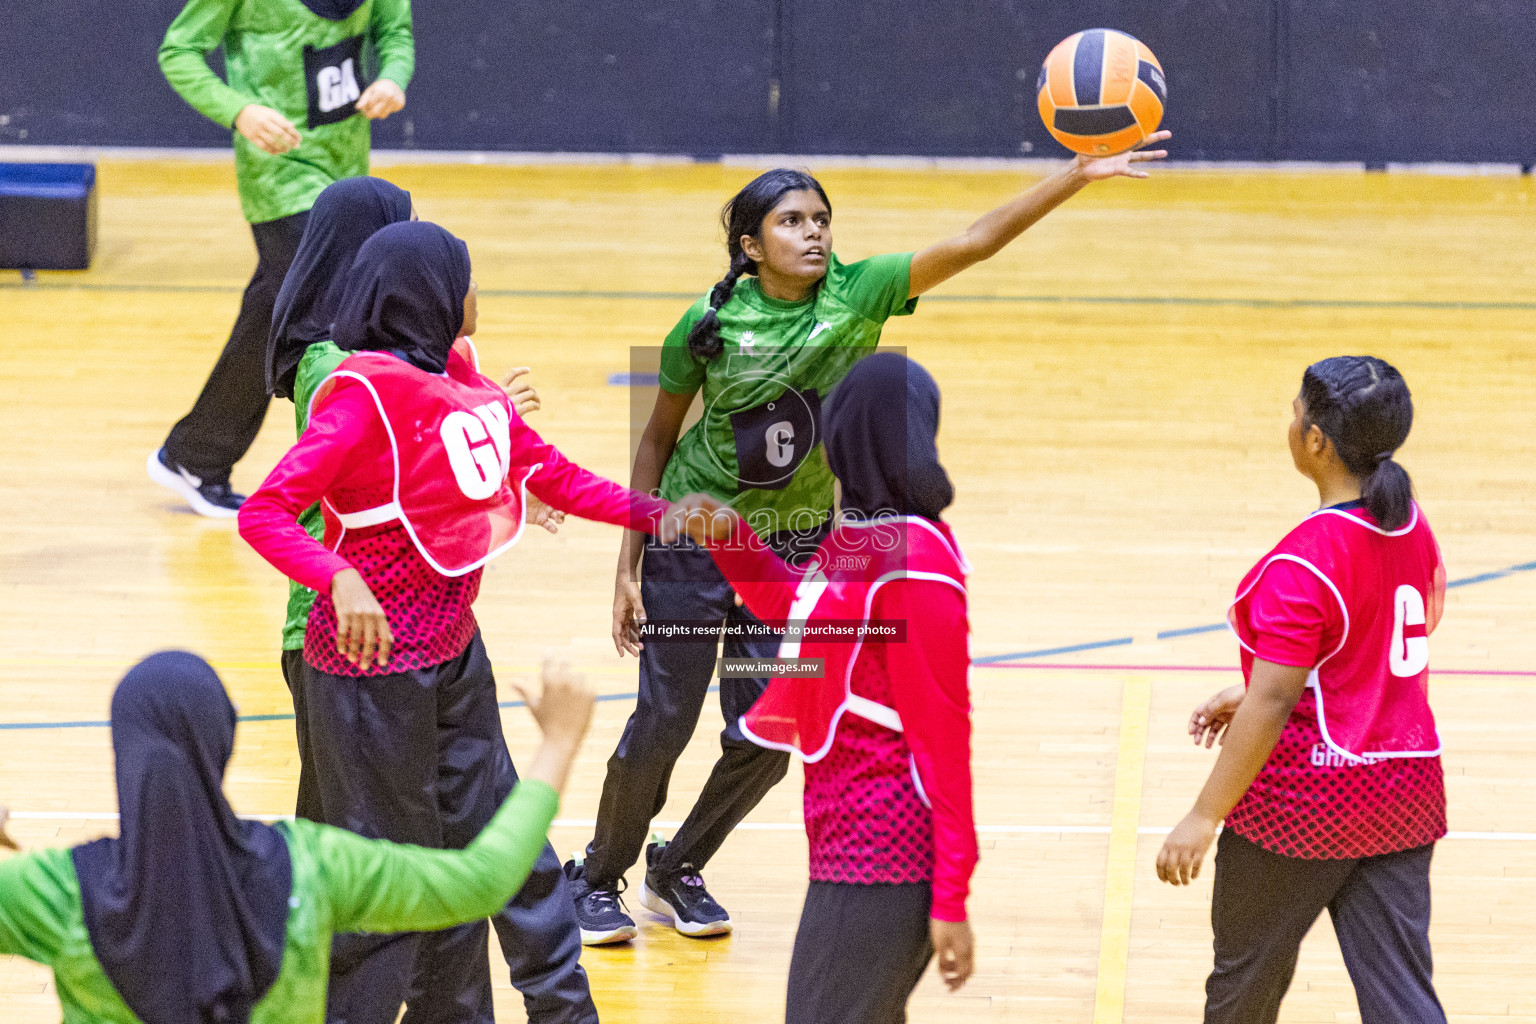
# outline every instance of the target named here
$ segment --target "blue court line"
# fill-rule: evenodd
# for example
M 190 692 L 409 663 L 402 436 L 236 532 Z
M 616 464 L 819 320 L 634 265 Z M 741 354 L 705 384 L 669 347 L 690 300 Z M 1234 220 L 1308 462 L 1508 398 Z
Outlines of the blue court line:
M 1134 637 L 1122 637 L 1111 639 L 1036 650 L 984 656 L 972 659 L 972 665 L 983 666 L 1003 662 L 1038 658 L 1134 644 Z M 103 728 L 111 726 L 109 721 L 64 721 L 60 722 L 30 722 L 0 723 L 0 730 L 32 730 L 78 728 Z M 1526 572 L 1536 571 L 1535 561 L 1458 579 L 1447 583 L 1447 589 L 1487 582 Z M 1223 630 L 1228 626 L 1223 622 L 1160 632 L 1155 636 L 1160 640 Z M 241 722 L 286 721 L 295 719 L 293 714 L 244 715 L 239 718 Z M 638 692 L 599 694 L 595 699 L 601 703 L 637 698 Z M 520 701 L 499 702 L 499 708 L 516 708 L 526 706 Z M 711 686 L 708 692 L 718 692 L 718 686 Z
M 1353 310 L 1486 311 L 1536 311 L 1536 301 L 1454 300 L 1280 299 L 1245 297 L 1075 295 L 1020 295 L 942 294 L 923 296 L 926 303 L 986 303 L 1058 305 L 1077 304 L 1121 306 L 1160 306 L 1214 308 Z M 186 285 L 176 284 L 75 282 L 50 280 L 28 282 L 0 281 L 0 290 L 69 290 L 107 292 L 170 293 L 213 293 L 232 294 L 242 292 L 244 285 Z M 480 289 L 480 296 L 496 298 L 693 302 L 702 293 L 631 290 L 497 289 Z
M 1126 637 L 1117 639 L 1037 651 L 1030 651 L 989 656 L 973 659 L 973 665 L 984 665 L 1000 662 L 1043 657 L 1058 654 L 1129 644 L 1133 642 L 1133 638 Z M 1451 581 L 1446 584 L 1447 589 L 1462 587 L 1495 580 L 1526 572 L 1536 571 L 1536 560 Z M 1156 634 L 1157 640 L 1162 640 L 1226 630 L 1228 626 L 1225 621 L 1205 625 L 1162 631 Z
M 1079 652 L 1117 646 L 1128 645 L 1134 642 L 1133 637 L 1122 637 L 1113 639 L 1017 653 L 986 656 L 972 659 L 972 664 L 982 666 L 998 662 L 1020 659 L 1039 658 L 1062 654 Z
M 22 723 L 0 723 L 0 730 L 27 730 L 73 728 L 106 728 L 110 726 L 110 721 L 71 721 L 65 722 Z M 260 714 L 239 716 L 238 722 L 292 721 L 296 716 L 292 714 Z M 635 692 L 600 694 L 595 697 L 596 702 L 607 702 L 637 698 L 639 694 Z M 525 707 L 525 703 L 521 701 L 498 702 L 498 707 L 504 709 Z M 707 692 L 717 692 L 719 686 L 710 686 Z

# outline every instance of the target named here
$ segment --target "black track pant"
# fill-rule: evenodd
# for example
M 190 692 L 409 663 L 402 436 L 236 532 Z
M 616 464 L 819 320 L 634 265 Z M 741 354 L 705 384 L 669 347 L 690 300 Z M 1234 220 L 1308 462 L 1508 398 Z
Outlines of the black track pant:
M 1324 909 L 1328 910 L 1355 990 L 1362 1024 L 1445 1024 L 1446 1018 L 1432 985 L 1432 961 L 1428 933 L 1430 917 L 1430 864 L 1434 845 L 1360 859 L 1314 860 L 1274 854 L 1226 829 L 1218 841 L 1212 913 L 1216 965 L 1207 982 L 1206 1024 L 1273 1024 L 1294 973 L 1300 942 Z
M 365 836 L 438 848 L 462 849 L 482 830 L 511 790 L 517 778 L 504 742 L 491 667 L 478 632 L 464 653 L 452 661 L 426 669 L 373 677 L 332 676 L 307 665 L 301 698 L 320 803 L 327 822 Z M 402 1002 L 408 1003 L 407 1024 L 490 1024 L 494 1020 L 485 921 L 437 932 L 396 935 L 337 935 L 334 942 L 327 1019 L 332 1024 L 393 1024 Z M 536 1024 L 595 1024 L 598 1018 L 579 959 L 581 946 L 571 893 L 553 849 L 547 843 L 523 888 L 493 919 L 514 986 L 523 994 L 529 1019 Z
M 927 883 L 891 884 L 855 884 L 812 881 L 809 886 L 794 945 L 786 999 L 786 1024 L 901 1024 L 906 1021 L 906 1004 L 934 953 L 930 935 L 931 886 Z
M 317 780 L 315 758 L 311 750 L 305 694 L 305 682 L 314 671 L 304 664 L 302 649 L 286 650 L 282 652 L 281 663 L 282 671 L 294 705 L 298 749 L 300 758 L 300 774 L 295 813 L 297 817 L 321 823 L 326 823 Z
M 640 655 L 638 701 L 607 767 L 594 838 L 586 851 L 585 874 L 595 884 L 612 883 L 640 859 L 652 820 L 666 804 L 671 771 L 695 731 L 716 667 L 717 652 L 728 658 L 771 658 L 778 652 L 777 636 L 767 640 L 725 639 L 722 651 L 718 637 L 702 641 L 647 640 Z M 665 849 L 660 868 L 670 872 L 686 862 L 702 869 L 738 824 L 787 773 L 789 754 L 752 744 L 740 731 L 738 721 L 767 687 L 767 679 L 721 679 L 719 697 L 725 725 L 721 735 L 722 754 L 685 821 Z M 642 599 L 648 621 L 682 620 L 728 624 L 759 623 L 749 610 L 735 604 L 735 594 L 707 552 L 685 538 L 673 546 L 648 541 L 642 560 Z M 820 532 L 794 537 L 785 532 L 769 542 L 782 555 L 814 549 Z
M 233 466 L 248 451 L 261 427 L 269 402 L 265 379 L 265 353 L 276 297 L 299 244 L 309 213 L 305 212 L 251 226 L 258 254 L 258 265 L 243 295 L 240 310 L 228 340 L 190 412 L 172 427 L 165 444 L 167 458 L 208 482 L 226 481 Z

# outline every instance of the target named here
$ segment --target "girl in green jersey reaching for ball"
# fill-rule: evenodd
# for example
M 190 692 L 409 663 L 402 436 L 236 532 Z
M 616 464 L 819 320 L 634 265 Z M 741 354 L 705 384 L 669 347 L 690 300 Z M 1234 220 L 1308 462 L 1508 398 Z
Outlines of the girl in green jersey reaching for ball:
M 956 235 L 915 253 L 881 255 L 846 265 L 833 253 L 832 204 L 818 181 L 805 172 L 777 168 L 754 179 L 725 206 L 722 217 L 730 260 L 727 275 L 689 309 L 664 340 L 655 408 L 638 446 L 630 486 L 673 501 L 701 491 L 730 503 L 769 546 L 792 563 L 814 551 L 830 526 L 834 479 L 820 451 L 820 404 L 854 364 L 875 349 L 887 318 L 912 313 L 919 296 L 998 251 L 1089 183 L 1118 176 L 1145 178 L 1142 164 L 1167 157 L 1161 148 L 1094 159 L 1083 156 Z M 582 859 L 567 863 L 585 943 L 627 941 L 637 930 L 619 900 L 624 875 L 645 848 L 646 868 L 640 901 L 692 937 L 730 932 L 730 916 L 708 893 L 699 872 L 735 827 L 787 770 L 788 754 L 755 745 L 741 735 L 737 722 L 766 686 L 767 679 L 720 679 L 724 749 L 694 807 L 670 843 L 644 844 L 651 819 L 664 807 L 671 770 L 694 730 L 714 673 L 721 631 L 725 657 L 773 658 L 780 640 L 742 607 L 706 552 L 685 538 L 671 545 L 627 532 L 619 555 L 613 621 L 614 645 L 640 659 L 638 704 L 608 765 L 595 834 Z M 689 622 L 689 638 L 641 641 L 645 622 Z M 703 417 L 683 434 L 684 416 L 702 391 Z M 1147 139 L 1153 145 L 1170 137 L 1166 130 Z

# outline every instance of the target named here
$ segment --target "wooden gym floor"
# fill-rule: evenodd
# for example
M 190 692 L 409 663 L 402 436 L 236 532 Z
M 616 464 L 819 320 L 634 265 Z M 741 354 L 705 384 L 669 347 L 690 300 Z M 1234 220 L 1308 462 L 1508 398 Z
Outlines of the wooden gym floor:
M 911 1004 L 914 1021 L 1173 1022 L 1197 1017 L 1209 962 L 1209 869 L 1191 891 L 1160 886 L 1151 867 L 1163 831 L 1186 810 L 1213 758 L 1183 738 L 1188 709 L 1209 691 L 1236 681 L 1236 645 L 1216 624 L 1240 574 L 1316 501 L 1290 466 L 1283 436 L 1303 366 L 1323 356 L 1369 351 L 1398 364 L 1415 392 L 1418 420 L 1404 455 L 1456 581 L 1433 653 L 1454 833 L 1436 854 L 1434 935 L 1438 984 L 1452 1021 L 1536 1021 L 1536 632 L 1536 500 L 1532 493 L 1536 191 L 1531 179 L 1157 170 L 1154 180 L 1094 185 L 997 258 L 941 288 L 884 334 L 931 369 L 945 391 L 942 451 L 959 490 L 951 518 L 972 560 L 973 650 L 999 662 L 974 672 L 976 804 L 983 853 L 971 903 L 981 959 L 972 983 L 951 997 L 929 975 Z M 70 844 L 112 829 L 115 804 L 105 719 L 112 685 L 132 660 L 159 647 L 189 647 L 216 662 L 245 716 L 227 788 L 242 813 L 290 812 L 298 766 L 277 655 L 285 583 L 222 522 L 199 520 L 144 477 L 143 460 L 190 404 L 226 335 L 254 260 L 227 162 L 104 162 L 101 167 L 100 247 L 93 271 L 0 277 L 5 446 L 0 504 L 0 792 L 24 844 Z M 626 477 L 632 394 L 606 380 L 630 367 L 630 347 L 653 345 L 724 266 L 715 211 L 754 171 L 734 166 L 405 166 L 379 170 L 412 191 L 420 211 L 468 240 L 481 290 L 480 347 L 490 370 L 528 363 L 546 405 L 532 423 L 584 465 Z M 739 924 L 728 940 L 688 941 L 647 915 L 635 944 L 585 954 L 605 1020 L 720 1022 L 778 1018 L 805 873 L 796 769 L 707 868 L 710 886 Z M 563 854 L 587 840 L 606 761 L 629 710 L 636 669 L 607 640 L 617 530 L 573 521 L 556 537 L 532 535 L 488 572 L 477 612 L 503 681 L 524 678 L 546 649 L 578 662 L 606 696 L 553 838 Z M 831 169 L 837 245 L 844 259 L 915 248 L 957 229 L 1022 186 L 1019 174 Z M 1349 982 L 1326 920 L 1308 937 L 1282 1021 L 1356 1020 Z M 0 1017 L 10 1024 L 58 1020 L 49 975 L 32 964 L 0 960 Z M 713 702 L 676 774 L 664 823 L 684 816 L 716 752 Z M 290 406 L 280 402 L 234 480 L 252 489 L 293 438 Z M 530 753 L 535 731 L 521 709 L 505 714 L 514 758 Z M 500 1019 L 521 1020 L 521 1003 L 497 970 Z

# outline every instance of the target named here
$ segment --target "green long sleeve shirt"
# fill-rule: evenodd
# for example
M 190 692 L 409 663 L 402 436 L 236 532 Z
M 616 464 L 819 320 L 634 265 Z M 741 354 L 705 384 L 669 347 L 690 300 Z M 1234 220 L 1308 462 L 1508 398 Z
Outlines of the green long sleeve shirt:
M 316 389 L 351 353 L 341 350 L 331 340 L 310 344 L 302 357 L 295 374 L 294 397 L 296 434 L 301 436 L 307 425 L 310 401 Z M 290 593 L 282 636 L 283 650 L 303 650 L 309 614 L 317 593 L 294 580 L 289 580 Z M 324 523 L 319 504 L 317 503 L 299 515 L 298 522 L 315 540 L 323 540 Z
M 358 113 L 331 124 L 309 125 L 310 91 L 314 86 L 305 70 L 305 47 L 322 50 L 359 36 L 365 37 L 369 67 L 355 69 L 359 76 L 376 67 L 369 79 L 387 78 L 406 89 L 415 69 L 409 0 L 366 0 L 346 20 L 333 21 L 316 16 L 299 0 L 190 0 L 168 29 L 158 55 L 160 67 L 172 87 L 197 111 L 228 128 L 243 108 L 254 103 L 278 110 L 298 128 L 302 143 L 284 155 L 273 156 L 233 132 L 238 187 L 244 216 L 255 224 L 307 211 L 323 188 L 342 178 L 368 174 L 370 123 Z M 206 63 L 206 54 L 223 46 L 228 82 L 220 80 Z
M 556 791 L 540 781 L 521 781 L 483 832 L 463 851 L 435 850 L 363 838 L 340 829 L 301 820 L 279 824 L 292 861 L 292 892 L 281 971 L 275 983 L 251 1014 L 251 1024 L 323 1024 L 331 940 L 334 932 L 382 932 L 436 930 L 492 915 L 520 889 L 543 846 L 558 805 Z M 0 954 L 22 956 L 52 968 L 65 1024 L 142 1024 L 116 992 L 95 956 L 84 919 L 79 884 L 69 849 L 47 849 L 19 855 L 0 863 Z

